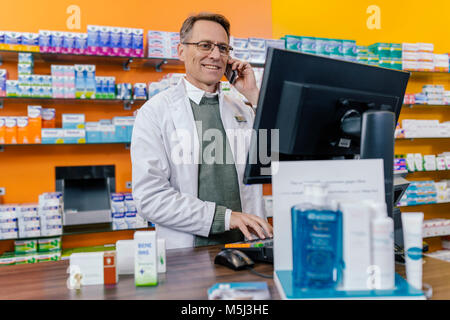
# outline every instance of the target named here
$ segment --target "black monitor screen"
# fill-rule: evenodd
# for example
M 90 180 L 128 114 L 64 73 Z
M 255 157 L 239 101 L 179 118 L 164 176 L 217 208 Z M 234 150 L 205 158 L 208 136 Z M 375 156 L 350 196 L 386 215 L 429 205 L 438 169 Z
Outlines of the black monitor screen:
M 410 73 L 309 54 L 271 48 L 269 48 L 259 97 L 254 126 L 254 134 L 252 138 L 244 176 L 244 183 L 271 183 L 270 167 L 272 159 L 283 160 L 318 160 L 338 158 L 353 158 L 360 154 L 361 126 L 361 119 L 364 112 L 372 110 L 394 111 L 397 122 Z

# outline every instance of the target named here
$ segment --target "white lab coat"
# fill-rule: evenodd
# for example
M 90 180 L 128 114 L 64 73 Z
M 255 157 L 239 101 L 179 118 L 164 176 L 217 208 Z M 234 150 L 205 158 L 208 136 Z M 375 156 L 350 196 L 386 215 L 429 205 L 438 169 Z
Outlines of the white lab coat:
M 138 111 L 133 130 L 131 148 L 133 196 L 137 206 L 139 214 L 147 220 L 155 223 L 158 236 L 165 239 L 167 248 L 194 247 L 194 235 L 208 236 L 215 212 L 215 203 L 198 199 L 198 173 L 199 141 L 193 114 L 183 81 L 182 79 L 177 85 L 158 94 L 146 102 Z M 256 215 L 265 219 L 261 185 L 243 185 L 243 177 L 250 139 L 247 139 L 239 151 L 232 150 L 239 182 L 242 211 Z M 219 97 L 219 105 L 222 122 L 230 142 L 231 137 L 228 130 L 238 129 L 237 132 L 251 133 L 254 120 L 254 112 L 242 102 L 222 94 Z M 190 162 L 173 161 L 172 152 L 182 157 L 190 158 Z M 247 122 L 237 121 L 236 116 L 244 117 Z

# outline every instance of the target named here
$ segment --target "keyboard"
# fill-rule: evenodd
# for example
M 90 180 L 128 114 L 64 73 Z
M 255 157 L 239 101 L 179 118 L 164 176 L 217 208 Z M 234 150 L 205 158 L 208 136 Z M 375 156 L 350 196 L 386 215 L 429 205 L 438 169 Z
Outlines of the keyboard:
M 259 239 L 255 240 L 224 244 L 226 249 L 233 248 L 243 252 L 252 260 L 255 262 L 260 262 L 273 263 L 273 238 L 268 238 L 264 239 Z
M 259 239 L 247 241 L 238 242 L 225 244 L 225 248 L 256 248 L 269 246 L 273 246 L 273 238 L 268 238 L 264 239 Z

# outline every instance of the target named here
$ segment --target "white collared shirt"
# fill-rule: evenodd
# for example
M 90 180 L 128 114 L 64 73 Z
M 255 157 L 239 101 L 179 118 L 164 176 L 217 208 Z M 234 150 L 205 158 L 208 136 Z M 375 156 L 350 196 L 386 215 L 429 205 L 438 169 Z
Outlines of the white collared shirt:
M 219 102 L 220 100 L 220 96 L 223 95 L 223 91 L 221 89 L 220 83 L 218 84 L 216 92 L 212 93 L 207 92 L 201 89 L 200 89 L 192 84 L 185 78 L 183 78 L 183 80 L 188 98 L 197 104 L 200 104 L 201 100 L 204 96 L 208 97 L 213 97 L 219 95 Z M 229 231 L 230 229 L 230 221 L 232 210 L 227 208 L 225 214 L 225 231 Z

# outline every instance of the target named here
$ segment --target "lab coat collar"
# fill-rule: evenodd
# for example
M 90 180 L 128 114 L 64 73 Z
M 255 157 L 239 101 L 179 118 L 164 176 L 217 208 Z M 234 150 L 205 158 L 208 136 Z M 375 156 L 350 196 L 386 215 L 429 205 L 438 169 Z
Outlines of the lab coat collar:
M 204 96 L 209 97 L 211 97 L 219 95 L 219 100 L 222 100 L 223 91 L 221 89 L 220 81 L 218 84 L 218 88 L 216 92 L 214 93 L 210 93 L 203 90 L 195 86 L 191 83 L 185 78 L 183 78 L 183 81 L 188 98 L 198 105 L 199 103 L 200 105 L 201 100 Z

